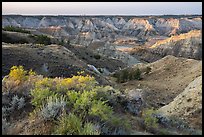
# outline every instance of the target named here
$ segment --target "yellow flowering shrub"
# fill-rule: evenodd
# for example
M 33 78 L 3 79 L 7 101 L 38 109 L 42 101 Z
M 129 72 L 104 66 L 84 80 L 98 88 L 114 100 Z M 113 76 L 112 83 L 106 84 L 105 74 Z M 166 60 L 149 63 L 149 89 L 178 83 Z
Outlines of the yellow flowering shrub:
M 34 76 L 37 74 L 31 69 L 29 71 L 25 70 L 24 70 L 23 66 L 14 66 L 12 67 L 11 67 L 9 75 L 9 78 L 20 83 L 21 82 L 25 81 L 30 77 L 28 76 L 32 76 L 30 75 Z
M 74 76 L 70 78 L 45 78 L 41 79 L 35 83 L 35 88 L 31 91 L 32 99 L 31 103 L 35 106 L 35 110 L 33 111 L 35 116 L 40 115 L 44 112 L 45 117 L 56 116 L 54 119 L 60 118 L 64 119 L 63 113 L 64 113 L 66 115 L 71 113 L 81 120 L 80 125 L 76 128 L 85 128 L 80 134 L 92 134 L 93 128 L 91 124 L 96 122 L 100 122 L 104 123 L 109 121 L 109 129 L 111 126 L 113 127 L 111 132 L 114 132 L 117 127 L 117 131 L 121 128 L 125 128 L 120 126 L 116 126 L 110 122 L 113 116 L 113 110 L 111 106 L 109 106 L 108 99 L 113 96 L 111 94 L 114 90 L 109 86 L 104 87 L 98 85 L 94 77 L 87 75 L 86 76 L 78 75 L 79 76 Z M 67 134 L 71 132 L 71 134 L 78 133 L 78 131 L 70 132 L 75 127 L 68 127 L 73 124 L 71 122 L 70 125 L 66 125 L 68 122 L 64 123 L 67 127 L 65 128 L 60 128 L 61 130 L 57 130 L 57 134 Z M 59 101 L 54 102 L 50 102 L 47 98 L 53 97 Z M 61 107 L 63 101 L 63 112 L 58 111 L 61 110 L 60 105 Z M 58 123 L 64 125 L 60 122 L 64 121 L 57 121 Z M 86 125 L 86 122 L 90 123 L 90 125 Z M 59 99 L 63 97 L 63 100 Z M 106 131 L 104 128 L 104 133 Z
M 13 68 L 12 66 L 9 74 L 9 78 L 10 78 L 16 81 L 20 81 L 19 82 L 27 80 L 27 76 L 25 75 L 27 75 L 27 71 L 23 69 L 23 66 L 13 66 Z

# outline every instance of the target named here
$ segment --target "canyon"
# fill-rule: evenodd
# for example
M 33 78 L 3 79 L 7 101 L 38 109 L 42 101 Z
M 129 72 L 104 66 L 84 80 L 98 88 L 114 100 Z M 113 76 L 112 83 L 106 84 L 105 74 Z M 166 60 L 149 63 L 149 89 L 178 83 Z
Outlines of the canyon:
M 141 125 L 143 110 L 153 108 L 160 114 L 155 114 L 160 121 L 160 127 L 168 129 L 168 134 L 202 134 L 202 96 L 202 61 L 202 15 L 183 15 L 139 16 L 69 16 L 62 15 L 55 16 L 2 15 L 2 76 L 8 76 L 11 67 L 21 65 L 27 70 L 32 69 L 39 75 L 45 77 L 54 78 L 58 77 L 62 78 L 69 78 L 81 72 L 94 77 L 100 86 L 111 86 L 110 91 L 119 90 L 121 95 L 110 94 L 117 96 L 115 109 L 121 116 L 128 117 L 134 131 L 130 134 L 160 134 L 164 132 L 160 131 L 152 131 L 152 129 L 146 129 Z M 182 128 L 175 126 L 170 127 L 171 123 L 167 118 L 175 117 L 184 121 L 191 127 L 189 128 Z M 10 128 L 17 134 L 32 134 L 32 132 L 19 131 L 15 128 Z M 42 36 L 42 40 L 49 39 L 48 44 L 43 44 L 36 40 Z M 26 129 L 26 123 L 29 123 L 27 116 L 23 121 L 20 126 Z M 22 29 L 21 31 L 10 31 L 5 29 L 11 27 Z M 8 94 L 5 92 L 3 96 L 5 101 L 12 98 L 7 98 Z M 6 80 L 2 80 L 5 87 L 7 82 Z M 178 125 L 183 125 L 179 121 L 175 120 Z M 139 71 L 139 77 L 135 74 Z M 18 122 L 12 124 L 20 124 Z

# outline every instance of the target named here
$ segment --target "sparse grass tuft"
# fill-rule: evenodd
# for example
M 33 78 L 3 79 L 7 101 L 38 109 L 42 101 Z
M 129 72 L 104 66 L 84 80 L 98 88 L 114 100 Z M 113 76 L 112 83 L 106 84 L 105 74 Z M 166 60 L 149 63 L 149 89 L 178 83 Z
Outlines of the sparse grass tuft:
M 57 126 L 55 128 L 54 134 L 61 135 L 98 135 L 99 133 L 99 131 L 95 130 L 94 125 L 88 122 L 86 122 L 83 127 L 82 119 L 79 117 L 71 113 L 67 115 L 64 115 L 61 117 L 60 118 L 58 122 L 57 121 Z
M 158 119 L 152 115 L 156 112 L 152 109 L 147 109 L 142 112 L 142 117 L 144 120 L 145 125 L 147 129 L 154 128 L 158 128 Z

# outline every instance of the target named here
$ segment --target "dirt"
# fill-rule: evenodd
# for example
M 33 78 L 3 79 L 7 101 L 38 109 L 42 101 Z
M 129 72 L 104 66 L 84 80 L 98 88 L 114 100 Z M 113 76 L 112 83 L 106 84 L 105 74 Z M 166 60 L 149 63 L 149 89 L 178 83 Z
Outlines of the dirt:
M 195 127 L 200 129 L 201 128 L 202 130 L 202 121 L 199 119 L 202 119 L 202 79 L 202 75 L 194 80 L 186 87 L 184 91 L 175 98 L 172 102 L 165 106 L 159 109 L 160 112 L 166 115 L 170 116 L 174 116 L 179 117 L 183 119 Z
M 148 89 L 144 91 L 146 91 L 146 95 L 147 95 L 145 99 L 149 105 L 155 108 L 158 108 L 162 106 L 161 104 L 167 104 L 169 103 L 188 86 L 189 83 L 202 74 L 202 61 L 199 61 L 191 59 L 179 58 L 172 56 L 167 56 L 162 59 L 153 63 L 141 65 L 136 65 L 135 68 L 139 66 L 141 67 L 139 68 L 144 68 L 148 66 L 152 68 L 151 72 L 148 74 L 143 74 L 142 76 L 142 80 L 134 80 L 119 84 L 119 88 L 124 90 L 127 89 L 132 90 L 130 89 L 139 88 Z
M 87 65 L 89 64 L 93 65 L 98 68 L 107 68 L 111 72 L 118 70 L 125 67 L 124 63 L 118 60 L 110 59 L 106 57 L 100 56 L 100 58 L 95 57 L 96 54 L 90 48 L 75 45 L 70 46 L 66 48 L 62 46 L 58 45 L 51 45 L 43 46 L 45 45 L 27 44 L 8 44 L 2 43 L 2 75 L 4 76 L 8 74 L 10 69 L 13 65 L 23 65 L 26 70 L 33 69 L 37 74 L 41 74 L 45 76 L 54 77 L 71 77 L 72 75 L 76 75 L 78 71 L 85 70 L 88 74 L 95 75 L 96 79 L 102 83 L 110 83 L 120 90 L 129 91 L 133 89 L 144 89 L 144 99 L 148 107 L 153 107 L 157 109 L 163 107 L 161 106 L 167 105 L 174 100 L 174 98 L 184 91 L 184 90 L 193 80 L 202 75 L 202 61 L 191 59 L 176 57 L 169 55 L 163 58 L 159 55 L 150 55 L 148 51 L 141 48 L 135 49 L 139 51 L 135 56 L 139 56 L 146 61 L 146 56 L 152 60 L 148 62 L 157 61 L 152 63 L 135 65 L 134 68 L 145 69 L 148 65 L 151 69 L 151 72 L 148 74 L 142 74 L 142 79 L 129 81 L 125 83 L 115 83 L 111 77 L 106 77 L 94 74 L 94 73 L 87 70 Z M 49 134 L 49 130 L 53 123 L 43 123 L 41 127 L 37 127 L 41 121 L 29 121 L 27 115 L 22 114 L 26 116 L 14 122 L 16 125 L 15 131 L 12 131 L 12 134 L 35 134 L 35 130 L 41 130 L 41 133 L 45 134 Z M 131 121 L 132 128 L 136 131 L 138 131 L 133 134 L 144 134 L 143 129 L 141 125 L 140 126 L 141 119 L 135 117 L 131 117 L 129 114 L 125 114 Z M 192 125 L 200 124 L 201 115 L 195 115 L 195 117 L 191 117 Z M 48 67 L 48 71 L 44 71 L 43 67 L 46 63 Z M 202 125 L 198 125 L 199 128 Z
M 92 51 L 92 47 L 86 47 L 78 45 L 72 45 L 71 47 L 71 45 L 67 47 L 68 49 L 74 53 L 75 53 L 76 56 L 80 59 L 81 59 L 88 64 L 91 64 L 98 68 L 105 68 L 109 70 L 111 72 L 115 72 L 113 71 L 120 69 L 118 68 L 122 68 L 126 67 L 124 63 L 122 61 L 114 59 L 111 59 L 104 56 L 98 55 L 96 52 L 95 54 L 93 49 Z M 98 59 L 97 56 L 100 56 Z

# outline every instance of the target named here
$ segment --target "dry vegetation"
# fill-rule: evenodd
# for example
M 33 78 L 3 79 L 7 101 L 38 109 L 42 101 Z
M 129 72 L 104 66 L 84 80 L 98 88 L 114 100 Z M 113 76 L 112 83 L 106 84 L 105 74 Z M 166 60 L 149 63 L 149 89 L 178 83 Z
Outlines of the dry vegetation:
M 2 125 L 3 134 L 29 134 L 48 135 L 52 134 L 75 135 L 105 135 L 138 134 L 200 134 L 200 132 L 192 129 L 183 121 L 177 122 L 159 114 L 156 110 L 145 108 L 145 106 L 141 107 L 140 110 L 133 110 L 138 108 L 133 106 L 135 105 L 133 101 L 134 101 L 128 93 L 124 93 L 109 86 L 100 86 L 94 77 L 84 74 L 84 72 L 78 72 L 78 75 L 68 78 L 59 78 L 61 77 L 51 78 L 45 77 L 38 75 L 30 69 L 30 71 L 24 70 L 22 66 L 13 66 L 10 71 L 9 75 L 3 79 L 3 83 L 2 84 L 3 88 L 2 92 L 3 96 L 2 116 L 3 126 Z M 185 128 L 181 127 L 174 129 L 175 125 L 185 125 Z M 145 75 L 149 73 L 146 69 Z M 140 113 L 132 113 L 138 111 Z
M 182 19 L 171 18 L 167 17 L 155 18 L 146 18 L 124 17 L 120 17 L 120 21 L 114 17 L 109 18 L 114 24 L 107 23 L 100 16 L 93 19 L 87 19 L 79 30 L 79 21 L 74 17 L 66 20 L 71 20 L 68 27 L 51 26 L 47 26 L 47 16 L 42 23 L 42 28 L 29 30 L 10 26 L 2 28 L 2 122 L 2 134 L 5 135 L 202 135 L 202 59 L 202 46 L 201 39 L 202 31 L 196 29 L 200 28 L 199 22 L 202 21 L 202 16 L 196 20 L 186 19 L 187 26 L 189 20 L 191 21 L 189 28 L 185 27 L 185 21 Z M 125 63 L 131 61 L 130 55 L 144 63 L 137 63 L 131 67 Z M 112 49 L 111 44 L 121 47 L 125 53 L 121 55 L 115 52 L 119 49 Z M 124 43 L 130 46 L 129 50 L 124 50 Z M 107 50 L 108 54 L 102 53 L 99 49 L 101 48 Z M 154 19 L 156 23 L 152 23 L 151 19 Z M 173 26 L 175 20 L 178 24 Z M 76 28 L 69 28 L 71 26 Z

